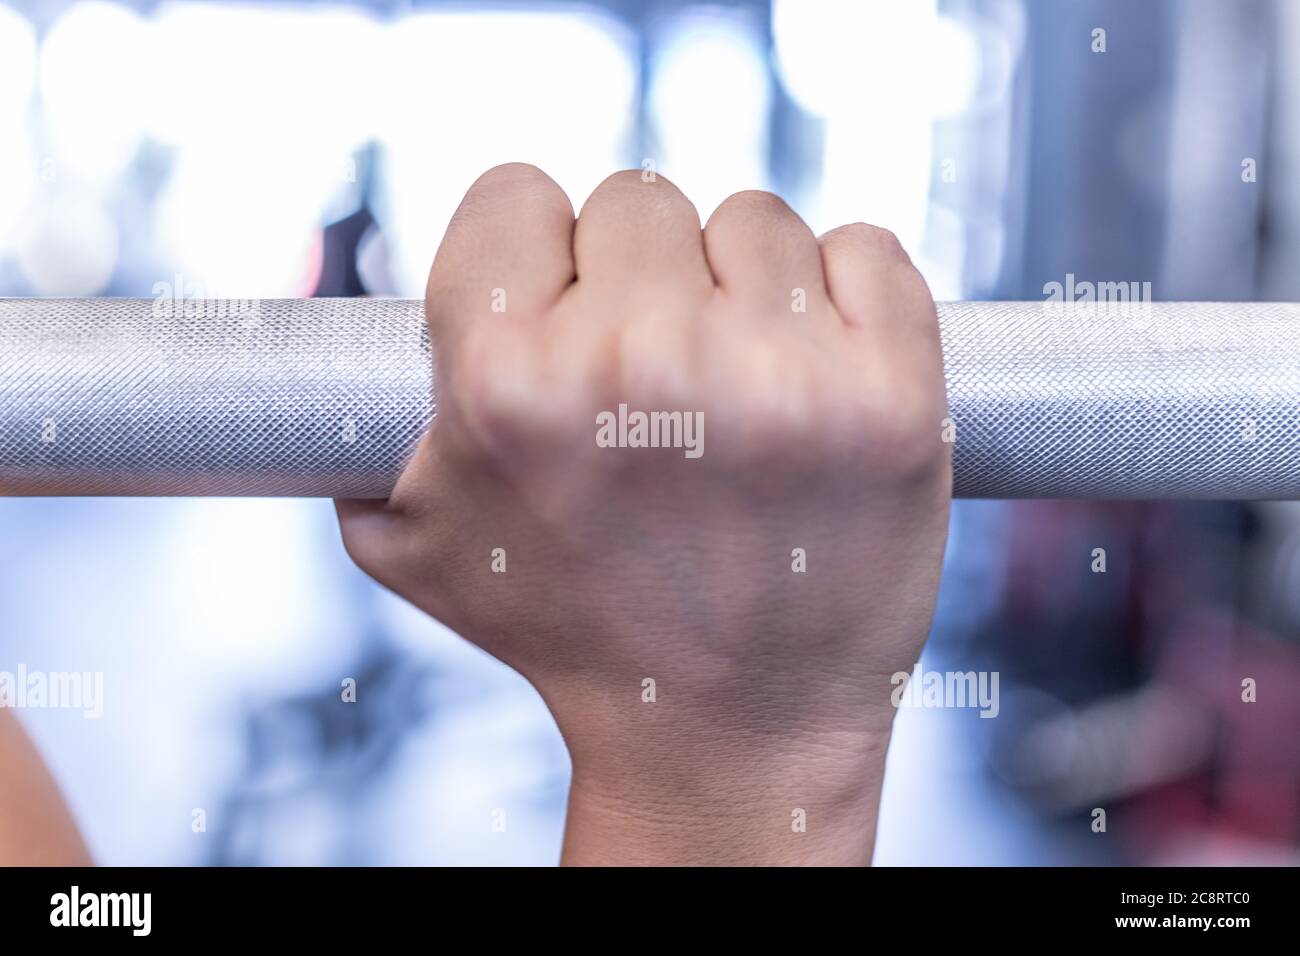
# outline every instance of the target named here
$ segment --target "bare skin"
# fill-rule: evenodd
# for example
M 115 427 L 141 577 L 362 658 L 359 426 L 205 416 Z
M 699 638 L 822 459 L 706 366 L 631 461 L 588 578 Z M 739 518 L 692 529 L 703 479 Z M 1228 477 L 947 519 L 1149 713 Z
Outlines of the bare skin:
M 767 193 L 739 193 L 723 204 L 702 230 L 695 208 L 670 182 L 629 171 L 606 179 L 575 218 L 563 191 L 533 166 L 511 165 L 492 169 L 472 186 L 449 228 L 430 271 L 426 311 L 437 353 L 438 416 L 388 502 L 340 501 L 337 507 L 348 552 L 373 577 L 526 676 L 546 700 L 569 747 L 574 767 L 562 861 L 575 864 L 869 864 L 893 711 L 890 675 L 911 669 L 930 627 L 946 534 L 951 482 L 950 446 L 940 439 L 946 406 L 935 306 L 923 280 L 891 233 L 859 223 L 817 238 L 783 202 Z M 681 448 L 599 447 L 597 416 L 620 406 L 703 415 L 703 454 L 688 458 Z
M 11 710 L 0 707 L 0 866 L 85 866 L 90 864 L 90 856 L 54 780 Z

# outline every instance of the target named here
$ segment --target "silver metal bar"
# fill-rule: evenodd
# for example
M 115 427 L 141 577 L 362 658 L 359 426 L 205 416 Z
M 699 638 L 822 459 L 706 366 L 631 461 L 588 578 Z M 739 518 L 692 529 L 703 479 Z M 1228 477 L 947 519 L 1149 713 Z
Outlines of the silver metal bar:
M 0 495 L 261 495 L 382 497 L 387 494 L 434 413 L 433 361 L 420 301 L 372 299 L 158 301 L 146 299 L 0 299 Z M 1300 303 L 1109 303 L 973 302 L 940 304 L 954 455 L 955 494 L 960 497 L 1300 499 Z

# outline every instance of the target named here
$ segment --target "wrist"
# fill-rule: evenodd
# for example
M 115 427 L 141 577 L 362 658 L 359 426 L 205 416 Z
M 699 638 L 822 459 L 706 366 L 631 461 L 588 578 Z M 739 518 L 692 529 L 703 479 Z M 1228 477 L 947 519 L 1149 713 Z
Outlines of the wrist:
M 580 865 L 869 865 L 891 728 L 886 724 L 832 732 L 779 734 L 760 740 L 720 736 L 712 729 L 676 733 L 653 740 L 592 745 L 570 741 L 574 765 L 562 862 Z

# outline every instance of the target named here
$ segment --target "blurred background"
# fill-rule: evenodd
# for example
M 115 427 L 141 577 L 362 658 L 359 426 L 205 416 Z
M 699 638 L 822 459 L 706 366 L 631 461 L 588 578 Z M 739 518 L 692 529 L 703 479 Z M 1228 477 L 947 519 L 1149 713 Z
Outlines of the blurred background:
M 778 191 L 819 231 L 853 219 L 883 224 L 898 233 L 939 298 L 1040 298 L 1053 280 L 1152 282 L 1155 299 L 1300 300 L 1300 58 L 1300 4 L 1283 0 L 910 0 L 521 3 L 0 2 L 0 296 L 151 296 L 156 283 L 179 283 L 203 296 L 420 295 L 436 243 L 464 188 L 487 166 L 518 159 L 545 167 L 578 204 L 610 170 L 652 162 L 709 213 L 729 192 L 754 187 Z M 552 864 L 558 857 L 569 764 L 548 712 L 520 678 L 366 580 L 346 561 L 327 500 L 0 500 L 0 670 L 103 672 L 104 716 L 33 708 L 19 713 L 62 782 L 99 861 L 117 864 Z M 1300 849 L 1300 507 L 1291 504 L 958 503 L 926 670 L 997 670 L 1002 698 L 996 720 L 972 710 L 902 710 L 892 746 L 876 861 L 886 864 L 1297 863 Z M 339 702 L 344 678 L 357 680 L 356 704 Z M 1092 808 L 1107 809 L 1107 832 L 1092 833 Z M 1241 702 L 1242 679 L 1257 681 L 1257 703 Z M 1093 573 L 1094 548 L 1107 550 L 1107 572 Z

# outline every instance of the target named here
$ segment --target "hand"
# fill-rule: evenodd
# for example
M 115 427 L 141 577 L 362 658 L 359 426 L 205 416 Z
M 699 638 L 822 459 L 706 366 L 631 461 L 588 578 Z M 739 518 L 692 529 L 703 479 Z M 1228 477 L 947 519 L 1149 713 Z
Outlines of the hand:
M 858 223 L 817 238 L 783 202 L 768 193 L 742 192 L 724 202 L 702 231 L 694 206 L 667 180 L 620 172 L 599 185 L 576 221 L 563 191 L 535 167 L 511 165 L 491 169 L 472 186 L 450 225 L 428 278 L 426 310 L 436 354 L 437 418 L 387 503 L 338 502 L 348 552 L 367 573 L 525 675 L 549 705 L 573 757 L 573 777 L 565 849 L 566 862 L 869 862 L 892 712 L 890 675 L 911 669 L 927 633 L 938 586 L 951 486 L 949 446 L 941 438 L 946 404 L 936 312 L 925 283 L 891 233 Z M 672 447 L 636 447 L 636 411 L 682 413 L 656 432 Z M 623 405 L 627 442 L 620 448 L 618 424 Z

